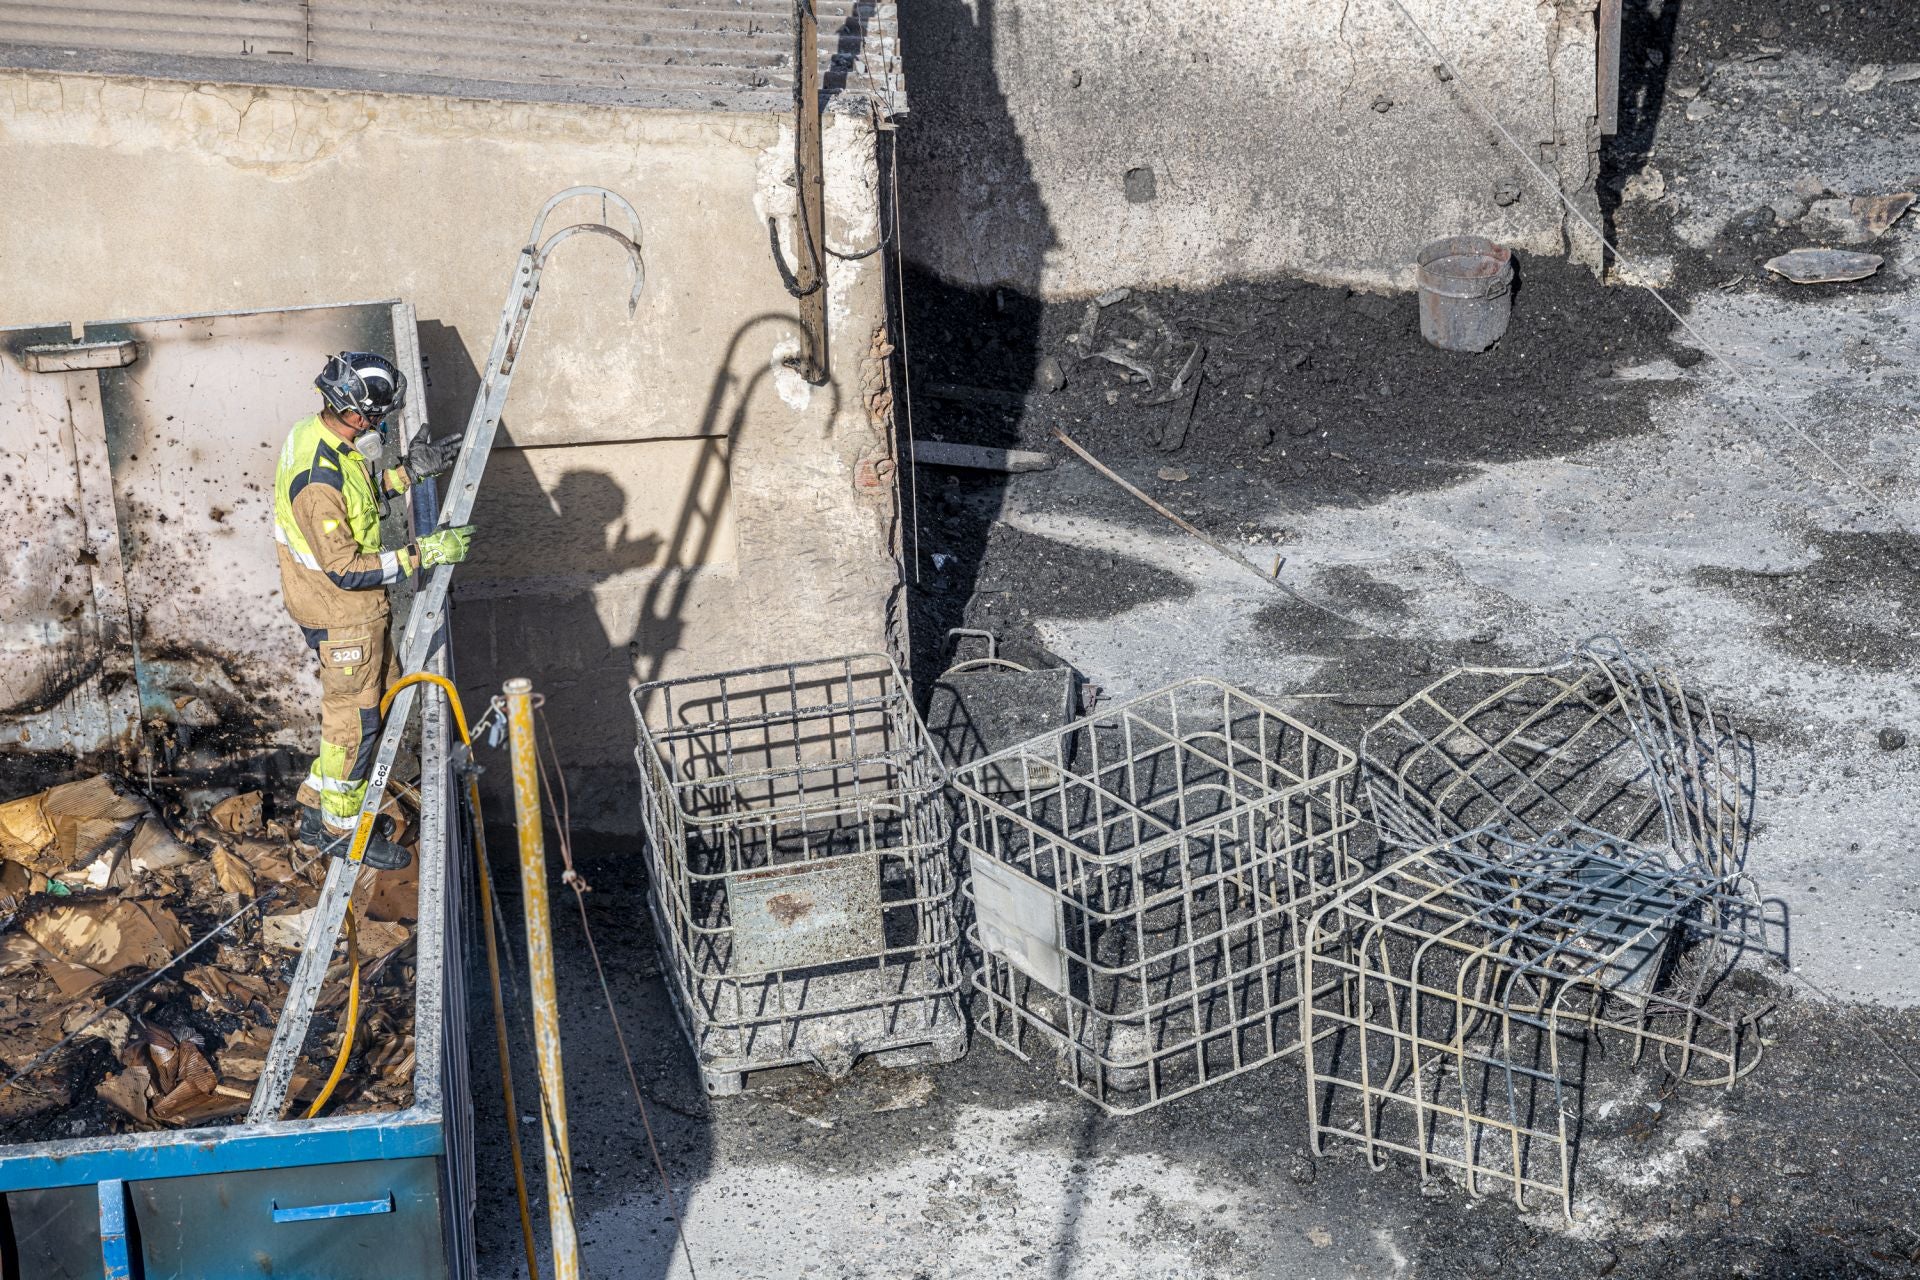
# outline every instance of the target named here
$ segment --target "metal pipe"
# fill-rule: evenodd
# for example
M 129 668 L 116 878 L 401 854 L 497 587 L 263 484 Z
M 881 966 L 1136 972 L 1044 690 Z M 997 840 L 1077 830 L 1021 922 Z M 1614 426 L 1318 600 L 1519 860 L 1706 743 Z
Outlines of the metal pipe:
M 512 776 L 530 980 L 534 1007 L 537 1061 L 542 1101 L 541 1115 L 555 1280 L 576 1280 L 581 1275 L 574 1219 L 564 1080 L 552 950 L 537 757 L 532 718 L 533 699 L 531 681 L 517 677 L 505 683 Z
M 819 45 L 813 0 L 794 0 L 793 15 L 795 46 L 793 55 L 796 195 L 795 278 L 801 292 L 799 298 L 800 322 L 808 344 L 795 363 L 803 379 L 814 386 L 828 382 L 827 290 L 825 245 L 824 170 L 820 100 Z

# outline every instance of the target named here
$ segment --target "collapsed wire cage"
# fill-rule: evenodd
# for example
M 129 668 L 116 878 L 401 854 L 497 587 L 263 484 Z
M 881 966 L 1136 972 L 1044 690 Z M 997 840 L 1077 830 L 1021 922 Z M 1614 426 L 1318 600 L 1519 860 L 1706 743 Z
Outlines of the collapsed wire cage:
M 1536 1193 L 1555 1197 L 1570 1218 L 1586 1087 L 1609 1050 L 1636 1064 L 1649 1052 L 1681 1083 L 1729 1086 L 1758 1064 L 1763 1047 L 1754 1024 L 1766 1009 L 1748 1005 L 1725 979 L 1737 962 L 1777 942 L 1758 890 L 1744 875 L 1718 876 L 1696 865 L 1676 870 L 1665 855 L 1577 825 L 1540 840 L 1519 841 L 1489 828 L 1415 851 L 1340 895 L 1313 918 L 1304 955 L 1304 980 L 1313 997 L 1301 1011 L 1310 1134 L 1316 1155 L 1329 1139 L 1360 1144 L 1376 1171 L 1395 1153 L 1417 1157 L 1422 1180 L 1449 1174 L 1476 1196 L 1504 1186 L 1523 1211 Z
M 633 691 L 650 906 L 675 1006 L 711 1094 L 737 1093 L 749 1071 L 806 1064 L 838 1077 L 866 1054 L 892 1064 L 946 1062 L 964 1052 L 967 1030 L 958 999 L 962 968 L 949 821 L 938 754 L 896 665 L 884 655 L 857 655 L 643 684 Z
M 1670 867 L 1697 866 L 1714 875 L 1732 875 L 1744 868 L 1756 790 L 1752 741 L 1714 703 L 1686 687 L 1674 672 L 1602 637 L 1587 641 L 1560 661 L 1540 668 L 1461 668 L 1423 689 L 1367 730 L 1360 746 L 1362 789 L 1369 815 L 1387 844 L 1418 849 L 1493 825 L 1524 841 L 1576 826 L 1599 830 L 1646 848 L 1665 848 Z
M 966 858 L 975 1023 L 983 1034 L 1021 1058 L 1052 1052 L 1067 1084 L 1111 1114 L 1136 1113 L 1297 1050 L 1301 996 L 1297 963 L 1307 918 L 1362 872 L 1347 846 L 1354 818 L 1347 794 L 1354 754 L 1292 719 L 1220 681 L 1192 678 L 980 760 L 953 773 L 960 809 L 957 845 Z

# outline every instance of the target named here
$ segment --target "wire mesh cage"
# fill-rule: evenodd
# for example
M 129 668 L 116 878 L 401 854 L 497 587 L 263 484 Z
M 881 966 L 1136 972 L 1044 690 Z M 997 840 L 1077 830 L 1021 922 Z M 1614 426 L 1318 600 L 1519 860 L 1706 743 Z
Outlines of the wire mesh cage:
M 1698 865 L 1717 875 L 1733 874 L 1744 865 L 1755 788 L 1752 744 L 1713 703 L 1686 688 L 1672 671 L 1637 656 L 1609 638 L 1595 638 L 1553 665 L 1528 669 L 1465 668 L 1449 673 L 1396 708 L 1366 732 L 1361 743 L 1361 777 L 1369 814 L 1387 842 L 1412 850 L 1486 826 L 1498 826 L 1519 839 L 1538 838 L 1572 826 L 1589 826 L 1645 848 L 1666 847 L 1671 866 Z
M 1488 829 L 1418 850 L 1342 894 L 1313 918 L 1305 953 L 1305 981 L 1315 995 L 1302 1014 L 1310 1130 L 1316 1154 L 1328 1138 L 1360 1143 L 1377 1170 L 1393 1152 L 1417 1157 L 1423 1179 L 1449 1172 L 1476 1195 L 1503 1185 L 1523 1210 L 1538 1192 L 1557 1197 L 1568 1215 L 1591 1055 L 1609 1042 L 1627 1049 L 1626 1061 L 1639 1062 L 1649 1049 L 1676 1078 L 1687 1083 L 1730 1085 L 1757 1065 L 1763 1046 L 1752 1023 L 1765 1010 L 1746 1006 L 1726 978 L 1739 959 L 1767 953 L 1781 938 L 1751 881 L 1670 866 L 1664 855 L 1577 826 L 1541 841 L 1515 841 Z
M 711 1094 L 738 1093 L 748 1071 L 806 1063 L 837 1077 L 868 1053 L 891 1063 L 948 1061 L 964 1052 L 967 1030 L 959 1005 L 960 939 L 948 816 L 938 755 L 896 666 L 883 655 L 858 655 L 640 685 L 633 693 L 649 876 L 649 902 L 675 1002 Z
M 1679 863 L 1694 862 L 1713 875 L 1733 877 L 1745 869 L 1757 787 L 1757 764 L 1752 740 L 1723 709 L 1685 685 L 1671 669 L 1649 661 L 1606 636 L 1581 645 L 1580 655 L 1606 668 L 1627 721 L 1646 760 L 1650 786 L 1660 807 L 1670 852 Z
M 952 776 L 962 803 L 958 845 L 968 859 L 969 937 L 977 951 L 975 1021 L 983 1033 L 1021 1057 L 1051 1050 L 1066 1083 L 1113 1114 L 1134 1113 L 1261 1064 L 1298 1048 L 1298 954 L 1306 918 L 1361 873 L 1346 844 L 1354 820 L 1345 789 L 1355 763 L 1352 753 L 1271 708 L 1219 682 L 1195 678 L 972 763 Z

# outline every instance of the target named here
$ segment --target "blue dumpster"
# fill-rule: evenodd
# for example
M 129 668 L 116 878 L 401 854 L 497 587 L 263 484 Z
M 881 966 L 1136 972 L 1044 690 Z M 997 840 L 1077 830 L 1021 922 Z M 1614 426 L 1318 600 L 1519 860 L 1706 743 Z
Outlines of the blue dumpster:
M 1 1254 L 7 1276 L 33 1280 L 110 1276 L 163 1280 L 255 1276 L 382 1280 L 472 1275 L 472 1153 L 459 938 L 461 877 L 472 856 L 454 797 L 445 702 L 423 698 L 414 1102 L 399 1112 L 119 1135 L 0 1147 Z
M 313 409 L 312 375 L 328 353 L 349 348 L 391 351 L 416 386 L 424 384 L 411 305 L 395 300 L 141 320 L 0 330 L 0 464 L 20 496 L 0 505 L 0 756 L 116 761 L 132 777 L 169 768 L 156 737 L 193 766 L 230 723 L 254 726 L 258 747 L 291 758 L 313 749 L 318 703 L 310 652 L 280 606 L 270 520 L 273 464 L 289 423 Z M 0 1146 L 0 1268 L 8 1280 L 68 1277 L 462 1277 L 472 1274 L 473 1177 L 460 938 L 462 880 L 473 864 L 453 785 L 448 708 L 440 697 L 422 697 L 413 1102 L 403 1111 Z M 422 406 L 409 399 L 402 439 L 424 426 Z M 432 491 L 418 486 L 419 517 L 433 519 Z M 193 432 L 174 421 L 191 404 Z M 445 649 L 428 668 L 447 672 Z

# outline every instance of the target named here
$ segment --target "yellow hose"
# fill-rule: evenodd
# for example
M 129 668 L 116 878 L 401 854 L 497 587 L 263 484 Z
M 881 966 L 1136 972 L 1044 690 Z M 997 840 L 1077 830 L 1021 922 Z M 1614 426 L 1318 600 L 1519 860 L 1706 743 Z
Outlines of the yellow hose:
M 501 1090 L 529 1279 L 540 1277 L 519 1135 L 498 954 L 493 925 L 494 911 L 477 779 L 469 774 L 467 785 L 482 920 L 501 1079 Z M 446 695 L 461 743 L 471 747 L 471 734 L 457 690 L 449 679 L 430 672 L 417 672 L 398 681 L 384 693 L 379 709 L 384 718 L 395 695 L 403 688 L 418 683 L 431 683 Z M 354 988 L 350 1001 L 349 1028 L 331 1078 L 313 1110 L 325 1101 L 344 1066 L 352 1037 L 352 1012 L 358 1000 L 357 951 L 353 970 Z M 350 911 L 348 919 L 350 949 L 353 945 L 353 919 Z
M 357 945 L 356 917 L 349 902 L 346 924 L 350 964 L 350 987 L 344 1036 L 332 1070 L 323 1088 L 306 1113 L 306 1118 L 314 1118 L 330 1098 L 342 1077 L 353 1045 L 360 1000 L 360 963 Z

